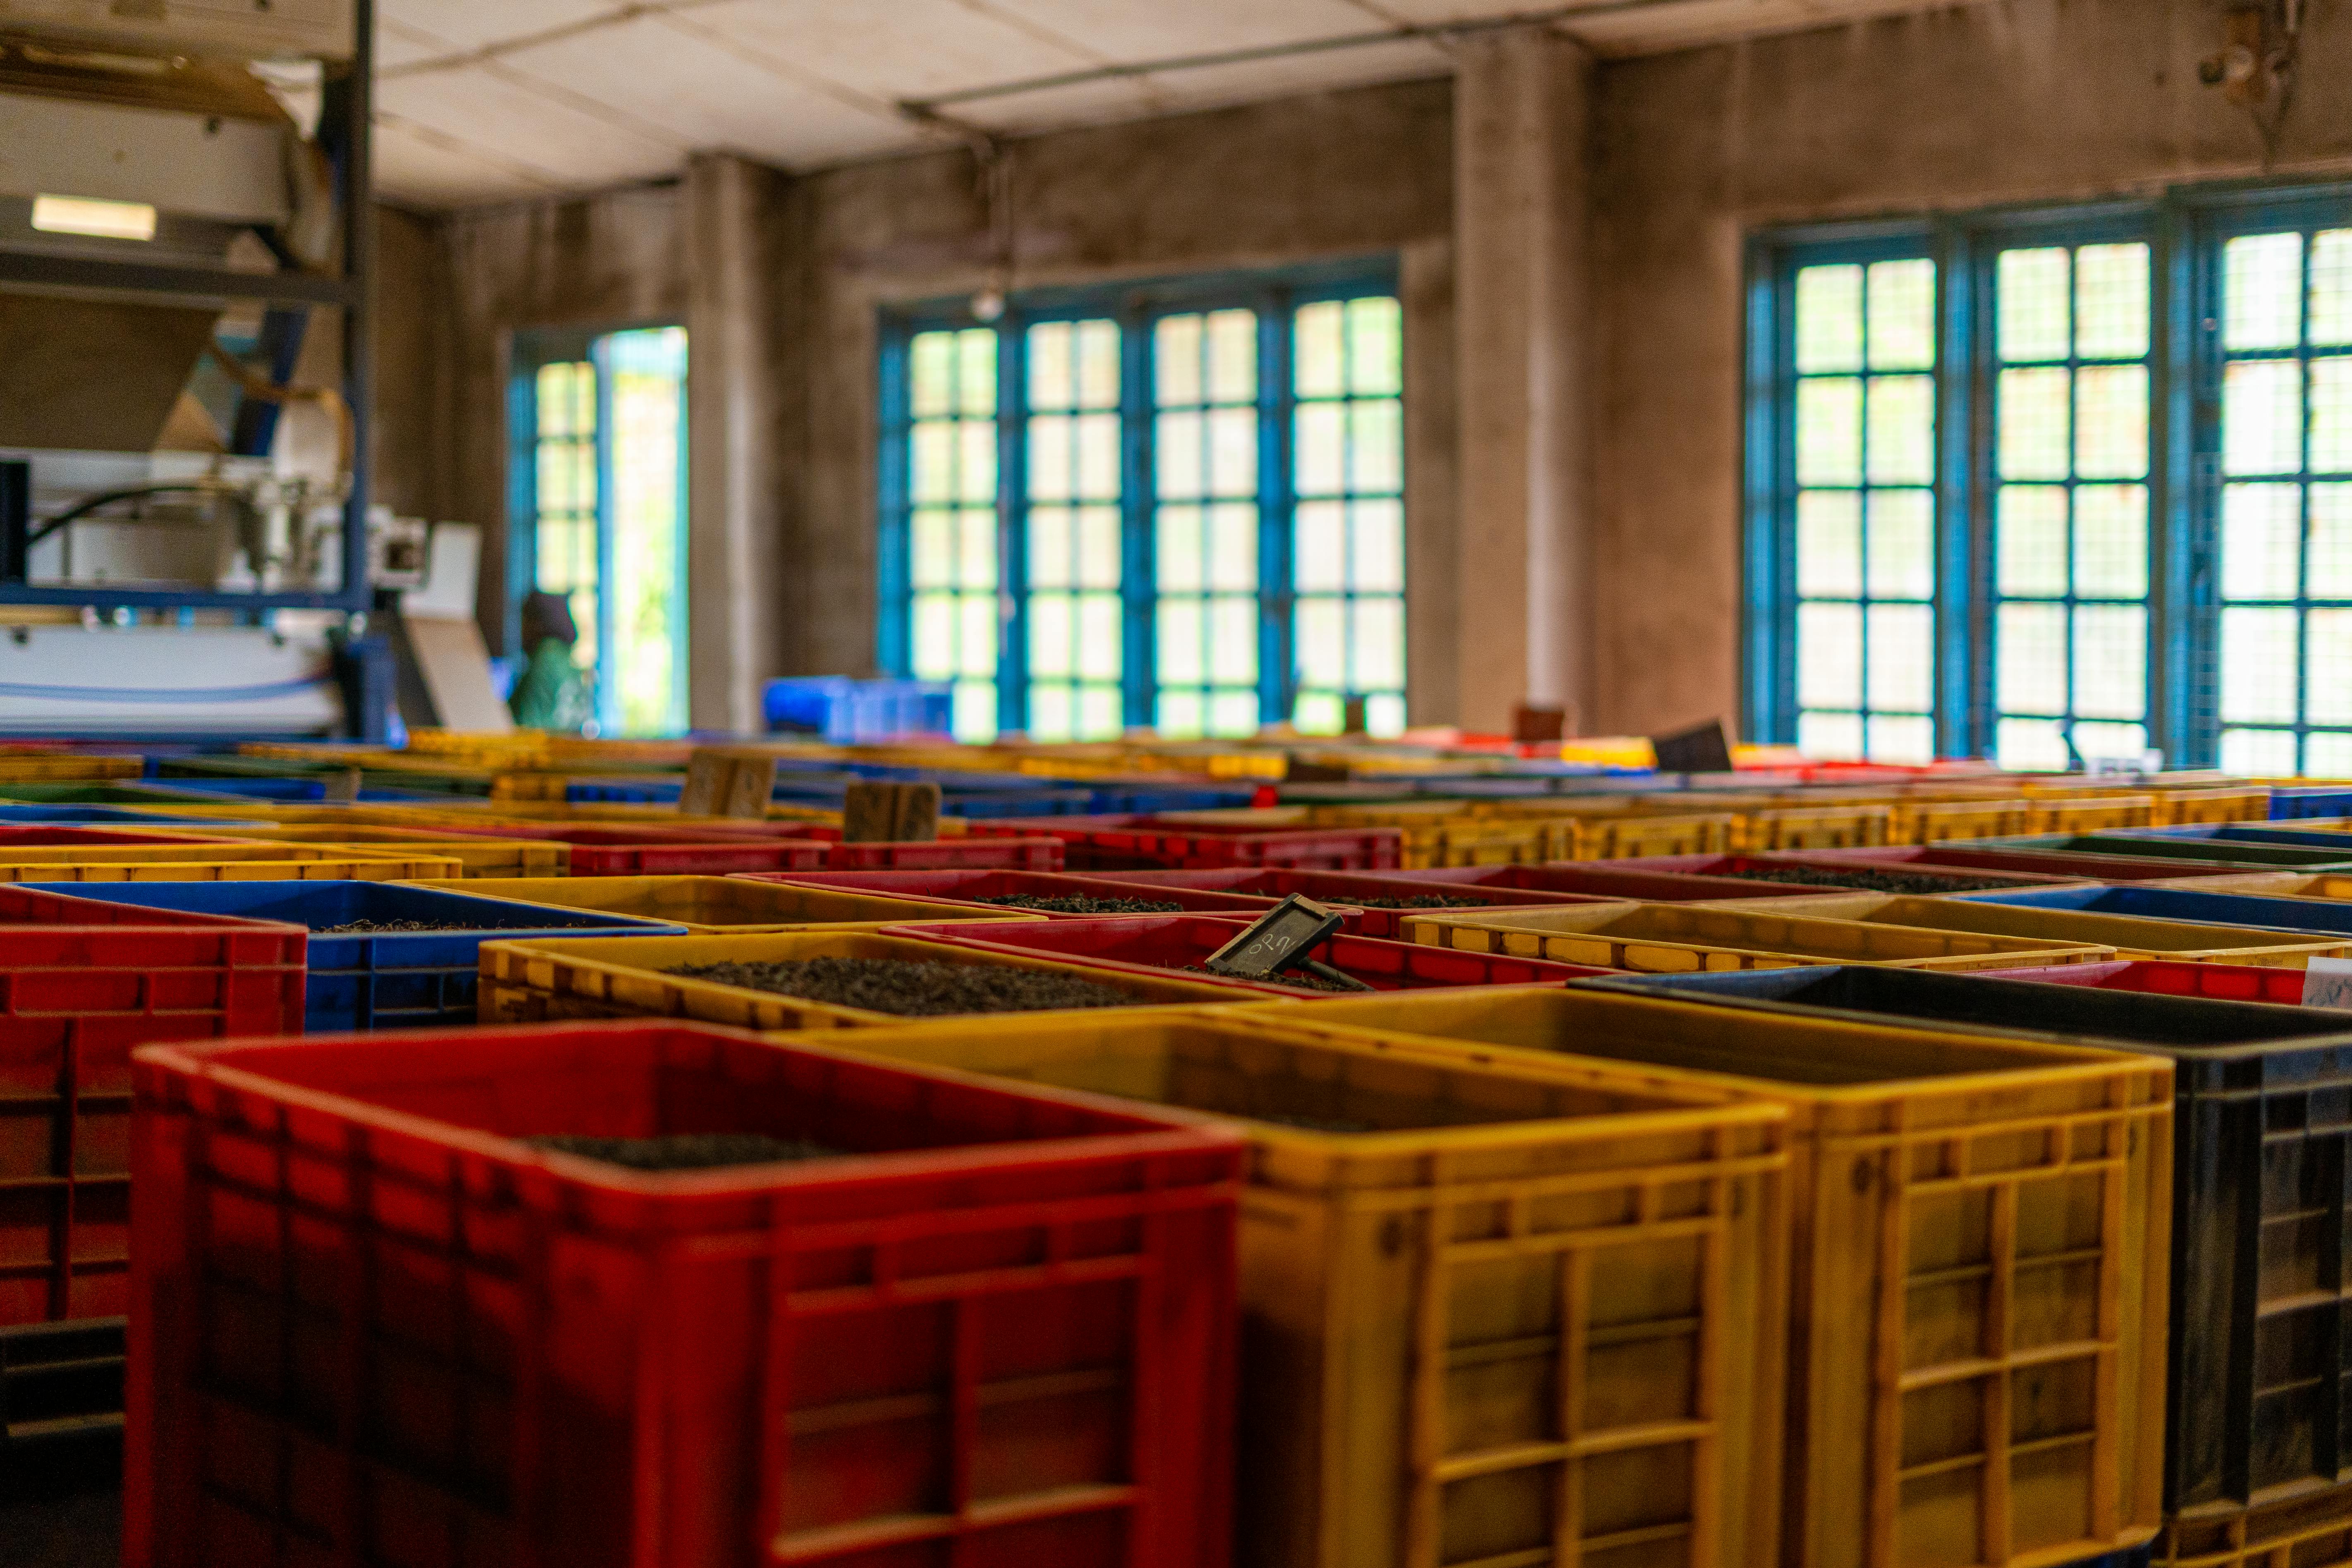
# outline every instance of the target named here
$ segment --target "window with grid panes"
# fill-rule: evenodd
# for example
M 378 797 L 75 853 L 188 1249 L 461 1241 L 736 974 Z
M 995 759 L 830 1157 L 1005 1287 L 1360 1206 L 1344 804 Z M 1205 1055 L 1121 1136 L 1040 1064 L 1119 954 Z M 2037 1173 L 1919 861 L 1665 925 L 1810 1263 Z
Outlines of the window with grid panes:
M 1157 574 L 1155 727 L 1176 737 L 1251 735 L 1260 724 L 1260 437 L 1258 405 L 1258 315 L 1251 310 L 1163 315 L 1153 325 L 1153 464 Z
M 1795 274 L 1792 370 L 1796 743 L 1811 755 L 1898 762 L 1926 761 L 1934 753 L 1937 267 L 1930 258 L 1903 258 L 1804 267 Z
M 1020 298 L 991 326 L 917 320 L 885 338 L 881 646 L 886 668 L 957 683 L 957 734 L 977 740 L 1011 727 L 1041 740 L 1099 740 L 1143 724 L 1172 736 L 1242 736 L 1279 720 L 1310 731 L 1339 731 L 1360 699 L 1368 729 L 1392 734 L 1405 723 L 1402 321 L 1391 282 L 1354 264 L 1267 279 L 1197 281 Z M 992 570 L 999 558 L 1015 563 L 1001 590 Z M 1001 477 L 975 448 L 985 441 L 997 452 Z
M 2131 243 L 2010 248 L 1995 262 L 1995 527 L 1996 757 L 2011 768 L 2063 769 L 2070 765 L 2069 739 L 2082 757 L 2137 756 L 2147 748 L 2151 314 L 2149 245 Z
M 1336 733 L 1343 728 L 1348 699 L 1362 699 L 1366 725 L 1376 733 L 1404 728 L 1405 651 L 1403 461 L 1401 309 L 1393 298 L 1375 297 L 1313 303 L 1297 310 L 1293 331 L 1295 419 L 1294 634 L 1300 686 L 1293 721 L 1301 731 Z
M 1123 729 L 1122 484 L 1120 329 L 1114 321 L 1043 322 L 1027 329 L 1025 350 L 1028 394 L 1024 524 L 1027 563 L 1028 734 L 1040 742 L 1116 739 Z
M 578 636 L 573 647 L 574 662 L 588 669 L 597 664 L 599 523 L 598 387 L 594 363 L 583 360 L 544 363 L 535 376 L 534 524 L 537 589 L 566 597 Z
M 987 740 L 997 732 L 1002 614 L 998 476 L 998 338 L 992 328 L 919 332 L 908 352 L 907 497 L 912 674 L 952 684 L 952 731 L 961 740 Z
M 2221 247 L 2220 371 L 2219 642 L 2220 763 L 2226 769 L 2261 775 L 2352 776 L 2352 226 L 2315 226 L 2229 237 Z

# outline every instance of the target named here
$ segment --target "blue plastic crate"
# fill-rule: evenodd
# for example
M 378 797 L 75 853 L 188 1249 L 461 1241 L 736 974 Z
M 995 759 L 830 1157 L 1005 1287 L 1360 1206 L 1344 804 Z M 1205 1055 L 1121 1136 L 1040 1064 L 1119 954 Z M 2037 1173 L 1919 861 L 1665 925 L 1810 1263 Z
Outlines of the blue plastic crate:
M 943 795 L 940 808 L 942 815 L 989 818 L 1050 816 L 1086 815 L 1095 812 L 1095 792 L 1086 789 L 1048 789 L 992 793 L 961 793 Z
M 148 907 L 283 921 L 310 928 L 304 1029 L 310 1033 L 464 1026 L 475 1022 L 479 945 L 486 940 L 611 935 L 679 935 L 683 926 L 595 911 L 544 910 L 463 893 L 371 882 L 322 880 L 212 882 L 81 882 L 41 885 L 44 890 Z M 319 929 L 360 921 L 448 923 L 478 928 L 465 931 L 325 935 Z
M 900 680 L 856 680 L 843 676 L 772 679 L 763 689 L 763 713 L 771 732 L 803 733 L 840 743 L 886 740 L 901 735 L 946 733 L 951 725 L 952 698 L 946 683 Z
M 16 803 L 0 805 L 0 823 L 17 825 L 81 826 L 123 826 L 165 829 L 201 829 L 208 831 L 227 831 L 254 826 L 251 821 L 168 816 L 110 806 Z M 202 811 L 202 802 L 191 802 L 191 811 Z
M 2270 816 L 2274 821 L 2322 817 L 2352 816 L 2352 785 L 2314 785 L 2273 788 L 2271 795 Z
M 2124 837 L 2158 837 L 2169 839 L 2189 839 L 2226 844 L 2263 844 L 2346 851 L 2352 844 L 2352 833 L 2295 828 L 2291 818 L 2288 823 L 2233 823 L 2188 825 L 2158 828 L 2109 829 L 2110 834 Z
M 1091 804 L 1085 811 L 1094 815 L 1153 815 L 1169 812 L 1246 808 L 1253 805 L 1257 795 L 1255 788 L 1118 786 L 1091 788 Z
M 2094 886 L 1990 890 L 1948 896 L 1959 900 L 2071 910 L 2103 914 L 2270 929 L 2284 931 L 2352 934 L 2352 901 L 2281 898 L 2130 885 Z

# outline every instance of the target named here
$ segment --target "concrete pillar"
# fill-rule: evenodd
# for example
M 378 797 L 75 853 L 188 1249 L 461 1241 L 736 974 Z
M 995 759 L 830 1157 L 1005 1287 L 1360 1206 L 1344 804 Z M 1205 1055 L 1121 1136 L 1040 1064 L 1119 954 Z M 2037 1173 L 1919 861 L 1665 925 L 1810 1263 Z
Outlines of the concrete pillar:
M 1459 491 L 1457 592 L 1459 722 L 1475 730 L 1507 731 L 1517 702 L 1567 707 L 1572 731 L 1592 703 L 1589 563 L 1591 502 L 1589 372 L 1597 356 L 1590 294 L 1590 240 L 1591 58 L 1577 42 L 1533 24 L 1481 36 L 1460 46 L 1454 105 Z
M 724 154 L 698 154 L 690 162 L 686 183 L 689 221 L 687 321 L 688 342 L 690 714 L 694 727 L 753 731 L 760 728 L 761 683 L 778 669 L 784 514 L 778 437 L 778 387 L 772 363 L 780 280 L 772 265 L 769 216 L 785 177 L 761 165 Z

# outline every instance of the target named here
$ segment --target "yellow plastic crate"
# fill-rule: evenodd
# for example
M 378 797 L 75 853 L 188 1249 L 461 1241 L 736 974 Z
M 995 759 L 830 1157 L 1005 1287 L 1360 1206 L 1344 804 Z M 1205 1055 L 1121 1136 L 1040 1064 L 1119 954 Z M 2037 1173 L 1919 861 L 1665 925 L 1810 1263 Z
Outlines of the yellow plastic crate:
M 640 877 L 467 879 L 461 882 L 421 882 L 416 885 L 544 907 L 636 916 L 685 926 L 694 934 L 746 934 L 832 924 L 877 925 L 940 921 L 1045 920 L 1017 910 L 981 910 L 968 905 L 710 876 L 649 876 Z
M 99 847 L 54 850 L 32 848 L 0 849 L 0 882 L 145 880 L 257 880 L 308 879 L 395 880 L 457 878 L 463 868 L 455 858 L 420 853 L 376 852 L 335 846 L 206 844 L 163 847 Z
M 35 754 L 0 754 L 0 783 L 65 783 L 140 779 L 144 773 L 144 761 L 139 757 L 105 757 L 47 752 Z
M 1889 843 L 1924 845 L 1974 839 L 2026 836 L 2033 832 L 2033 803 L 2021 796 L 1989 800 L 1908 800 L 1893 803 Z
M 1508 908 L 1406 917 L 1402 927 L 1407 941 L 1646 973 L 1776 968 L 1817 963 L 1860 963 L 1944 970 L 2093 963 L 2114 956 L 2111 949 L 2095 943 L 2029 940 L 1965 931 L 1916 929 L 1820 918 L 1799 918 L 1702 904 L 1616 903 L 1600 905 Z
M 2119 957 L 2303 968 L 2311 958 L 2352 956 L 2352 936 L 2296 933 L 2274 930 L 1947 899 L 1859 892 L 1709 901 L 1712 908 L 1741 910 L 1762 919 L 1815 919 L 1904 928 L 1999 935 L 2040 943 L 2084 943 L 2106 946 Z
M 2156 793 L 2155 826 L 2236 822 L 2267 822 L 2270 817 L 2271 789 L 2265 785 L 2242 785 L 2213 788 L 2165 789 Z
M 1401 831 L 1401 866 L 1406 869 L 1538 863 L 1562 857 L 1550 853 L 1555 841 L 1550 824 L 1535 820 L 1513 820 L 1471 812 L 1463 801 L 1433 801 L 1385 806 L 1318 808 L 1309 815 L 1314 826 L 1395 826 Z
M 507 840 L 438 833 L 426 829 L 355 824 L 344 826 L 257 826 L 237 835 L 249 841 L 329 846 L 341 845 L 372 852 L 416 852 L 457 860 L 466 878 L 565 877 L 569 869 L 569 846 L 536 840 Z
M 1884 805 L 1805 806 L 1773 806 L 1740 814 L 1734 852 L 1753 854 L 1789 850 L 1879 847 L 1889 843 L 1893 808 Z
M 1788 1230 L 1783 1108 L 1606 1063 L 1474 1063 L 1460 1055 L 1408 1059 L 1377 1043 L 1296 1029 L 1269 1014 L 1153 1009 L 1116 1016 L 1067 1013 L 856 1031 L 840 1043 L 860 1052 L 1234 1117 L 1254 1142 L 1241 1216 L 1240 1287 L 1248 1367 L 1242 1383 L 1237 1562 L 1301 1568 L 1419 1568 L 1445 1562 L 1567 1568 L 1620 1563 L 1750 1568 L 1775 1556 Z
M 1619 859 L 1684 855 L 1732 853 L 1740 829 L 1740 818 L 1730 813 L 1644 811 L 1575 818 L 1554 824 L 1555 837 L 1549 858 L 1570 860 Z
M 2172 1064 L 2163 1058 L 1916 1028 L 1763 1014 L 1573 987 L 1518 987 L 1262 1005 L 1267 1012 L 1339 1037 L 1378 1041 L 1403 1060 L 1462 1057 L 1497 1066 L 1549 1058 L 1580 1079 L 1601 1058 L 1642 1068 L 1663 1087 L 1711 1083 L 1773 1100 L 1790 1110 L 1792 1258 L 1783 1568 L 2044 1568 L 2138 1546 L 2154 1535 L 2161 1510 L 2171 1182 Z
M 677 966 L 723 962 L 781 962 L 824 957 L 871 958 L 1042 970 L 1075 975 L 1134 995 L 1138 1005 L 1230 1003 L 1260 994 L 1203 982 L 1119 973 L 1023 955 L 983 952 L 912 939 L 877 935 L 878 926 L 868 931 L 810 930 L 748 935 L 545 940 L 483 943 L 480 949 L 483 1023 L 521 1021 L 508 1009 L 525 1003 L 544 1007 L 546 1017 L 630 1016 L 680 1016 L 769 1030 L 907 1024 L 903 1016 L 693 979 L 665 973 Z M 575 1001 L 589 1004 L 587 1011 L 569 1012 Z M 603 950 L 597 943 L 608 940 L 620 945 Z
M 2080 835 L 2123 827 L 2140 827 L 2157 825 L 2157 799 L 2151 795 L 2110 795 L 2032 797 L 2030 801 L 2028 836 L 2060 834 Z

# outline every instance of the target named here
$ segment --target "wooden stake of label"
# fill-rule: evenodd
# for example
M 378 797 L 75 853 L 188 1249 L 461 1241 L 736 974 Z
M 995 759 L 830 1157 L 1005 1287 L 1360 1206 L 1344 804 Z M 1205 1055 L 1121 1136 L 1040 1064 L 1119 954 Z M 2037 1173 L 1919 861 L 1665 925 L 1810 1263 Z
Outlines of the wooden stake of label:
M 764 819 L 774 784 L 777 759 L 771 753 L 704 748 L 691 752 L 687 780 L 679 800 L 680 815 Z
M 937 783 L 910 784 L 857 784 L 847 786 L 844 816 L 844 841 L 847 843 L 900 842 L 928 842 L 937 839 L 941 792 Z

